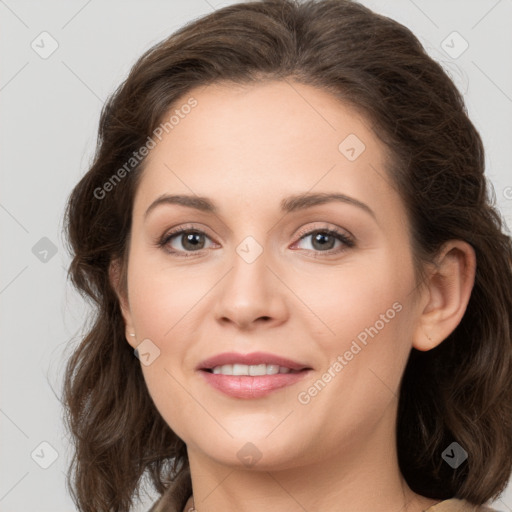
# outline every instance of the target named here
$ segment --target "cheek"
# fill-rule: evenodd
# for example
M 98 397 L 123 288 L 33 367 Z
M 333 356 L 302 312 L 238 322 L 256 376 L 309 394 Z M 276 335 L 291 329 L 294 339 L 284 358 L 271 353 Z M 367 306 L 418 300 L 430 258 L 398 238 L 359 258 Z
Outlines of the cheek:
M 188 350 L 193 343 L 198 321 L 194 308 L 208 289 L 202 282 L 204 289 L 200 289 L 182 274 L 144 264 L 142 260 L 138 263 L 134 261 L 129 278 L 130 306 L 139 343 L 148 339 L 158 347 L 159 355 L 148 365 L 140 364 L 148 391 L 156 407 L 165 421 L 176 434 L 183 439 L 187 439 L 187 434 L 191 424 L 195 421 L 190 395 L 186 391 L 186 367 L 184 363 Z
M 369 254 L 366 258 L 353 259 L 345 265 L 328 268 L 311 276 L 303 275 L 293 284 L 298 296 L 303 298 L 310 311 L 303 316 L 308 319 L 311 328 L 328 344 L 342 348 L 359 335 L 361 339 L 372 336 L 368 332 L 376 334 L 374 327 L 376 326 L 378 333 L 388 333 L 397 328 L 403 316 L 403 306 L 408 293 L 413 286 L 412 275 L 405 266 L 398 272 L 396 262 L 384 253 L 379 259 Z
M 194 309 L 206 295 L 210 287 L 207 280 L 194 276 L 190 270 L 182 269 L 159 268 L 149 262 L 145 263 L 142 258 L 135 261 L 130 271 L 129 277 L 130 305 L 136 327 L 141 336 L 152 339 L 159 344 L 164 344 L 168 345 L 167 340 L 173 340 L 172 345 L 178 347 L 179 333 L 190 327 L 194 320 Z
M 408 304 L 409 277 L 404 271 L 399 278 L 393 279 L 396 273 L 385 271 L 391 269 L 387 264 L 377 267 L 358 270 L 354 268 L 333 280 L 325 280 L 330 285 L 324 288 L 324 301 L 318 293 L 316 314 L 329 326 L 329 330 L 315 318 L 310 325 L 314 323 L 317 334 L 314 340 L 318 352 L 322 354 L 322 366 L 314 377 L 300 388 L 301 395 L 297 397 L 304 415 L 314 412 L 314 417 L 307 420 L 315 423 L 333 443 L 343 437 L 347 439 L 352 435 L 356 438 L 366 431 L 368 435 L 375 424 L 388 408 L 396 405 L 400 382 L 410 349 L 411 318 L 413 313 Z
M 332 414 L 343 424 L 342 417 L 349 412 L 359 418 L 380 414 L 398 392 L 401 376 L 409 354 L 413 311 L 410 309 L 408 296 L 414 285 L 414 275 L 405 261 L 399 262 L 390 253 L 364 261 L 360 260 L 330 273 L 316 283 L 315 287 L 307 286 L 312 292 L 306 301 L 317 316 L 309 315 L 309 332 L 313 334 L 316 349 L 322 354 L 321 382 L 317 384 L 318 374 L 302 388 L 305 400 L 312 399 L 315 410 L 332 410 L 332 403 L 338 401 L 342 395 L 347 404 Z M 340 435 L 337 427 L 333 426 L 332 436 Z M 317 388 L 322 389 L 325 382 L 325 390 L 315 395 Z M 356 423 L 351 428 L 358 429 Z M 306 287 L 300 293 L 306 293 Z

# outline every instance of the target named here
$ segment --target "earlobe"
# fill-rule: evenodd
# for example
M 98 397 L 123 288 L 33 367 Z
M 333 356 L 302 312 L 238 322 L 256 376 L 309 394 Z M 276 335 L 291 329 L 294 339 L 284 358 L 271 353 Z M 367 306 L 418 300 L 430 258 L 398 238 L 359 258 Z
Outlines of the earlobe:
M 425 290 L 426 298 L 413 338 L 413 347 L 421 351 L 427 351 L 436 347 L 454 331 L 464 316 L 474 283 L 476 268 L 476 258 L 474 250 L 469 243 L 459 240 L 451 240 L 444 245 L 439 254 L 436 265 L 431 272 Z

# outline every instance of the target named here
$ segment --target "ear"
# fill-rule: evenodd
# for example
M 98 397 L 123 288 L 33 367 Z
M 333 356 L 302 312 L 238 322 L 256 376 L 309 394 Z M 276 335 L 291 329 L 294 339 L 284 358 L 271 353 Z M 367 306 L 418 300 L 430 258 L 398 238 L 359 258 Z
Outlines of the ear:
M 134 349 L 138 344 L 136 337 L 130 335 L 136 333 L 135 329 L 133 325 L 132 316 L 129 305 L 127 294 L 125 295 L 121 289 L 121 265 L 118 259 L 111 261 L 109 268 L 109 281 L 118 298 L 120 307 L 125 325 L 125 338 Z
M 463 317 L 469 301 L 474 284 L 476 268 L 476 258 L 474 250 L 471 245 L 461 240 L 452 240 L 444 244 L 437 258 L 424 289 L 424 299 L 421 303 L 420 317 L 413 336 L 413 347 L 421 351 L 428 351 L 437 346 L 453 332 Z

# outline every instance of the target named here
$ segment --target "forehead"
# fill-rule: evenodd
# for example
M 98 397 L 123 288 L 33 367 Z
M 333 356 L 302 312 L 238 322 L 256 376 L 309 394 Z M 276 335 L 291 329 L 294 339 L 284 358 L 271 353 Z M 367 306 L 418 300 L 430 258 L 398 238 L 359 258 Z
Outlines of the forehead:
M 308 85 L 282 80 L 245 85 L 226 83 L 220 83 L 194 89 L 176 101 L 163 121 L 173 118 L 172 128 L 168 126 L 148 156 L 135 201 L 141 208 L 163 193 L 191 193 L 244 203 L 264 202 L 274 197 L 309 191 L 336 191 L 357 196 L 363 195 L 369 201 L 389 185 L 385 170 L 387 163 L 387 151 L 372 131 L 369 120 L 328 92 Z M 278 201 L 274 201 L 276 209 L 280 206 Z M 183 105 L 195 105 L 190 108 Z

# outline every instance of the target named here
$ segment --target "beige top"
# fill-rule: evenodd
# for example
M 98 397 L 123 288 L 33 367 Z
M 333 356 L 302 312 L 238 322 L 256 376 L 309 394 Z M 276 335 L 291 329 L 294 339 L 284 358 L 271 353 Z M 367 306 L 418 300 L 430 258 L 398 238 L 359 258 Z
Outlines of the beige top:
M 487 506 L 483 505 L 474 505 L 465 500 L 463 500 L 452 498 L 441 502 L 428 508 L 426 512 L 496 512 L 496 510 Z
M 425 512 L 496 512 L 496 510 L 483 505 L 481 506 L 473 505 L 465 500 L 453 499 L 448 499 L 428 508 Z M 182 512 L 183 508 L 184 507 L 178 508 L 171 503 L 158 500 L 148 512 Z
M 152 507 L 148 512 L 182 512 L 185 505 L 192 492 L 190 484 L 190 475 L 189 471 L 183 471 L 162 496 Z M 442 501 L 428 508 L 425 512 L 498 512 L 494 509 L 483 505 L 474 505 L 465 500 L 454 498 Z

